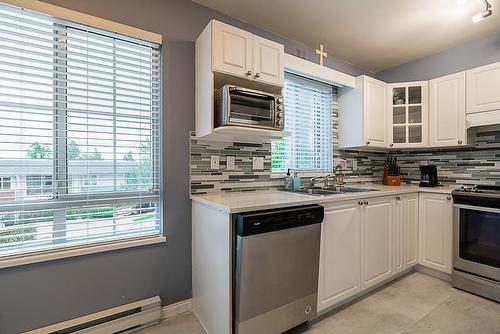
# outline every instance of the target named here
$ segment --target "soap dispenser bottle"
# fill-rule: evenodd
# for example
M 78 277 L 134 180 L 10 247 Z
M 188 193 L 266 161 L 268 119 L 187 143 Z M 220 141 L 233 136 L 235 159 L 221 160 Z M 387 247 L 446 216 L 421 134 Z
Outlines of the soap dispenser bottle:
M 292 178 L 290 173 L 290 169 L 289 168 L 284 179 L 284 189 L 287 190 L 291 190 L 292 188 Z
M 301 180 L 299 176 L 298 177 L 298 172 L 295 172 L 294 175 L 292 182 L 292 188 L 295 189 L 299 189 L 301 185 Z

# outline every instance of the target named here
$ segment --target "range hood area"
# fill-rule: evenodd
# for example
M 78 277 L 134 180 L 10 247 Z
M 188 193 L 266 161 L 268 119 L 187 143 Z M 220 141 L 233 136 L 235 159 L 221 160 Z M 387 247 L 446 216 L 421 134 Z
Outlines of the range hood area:
M 500 124 L 500 63 L 495 63 L 471 69 L 466 72 L 466 116 L 467 128 Z

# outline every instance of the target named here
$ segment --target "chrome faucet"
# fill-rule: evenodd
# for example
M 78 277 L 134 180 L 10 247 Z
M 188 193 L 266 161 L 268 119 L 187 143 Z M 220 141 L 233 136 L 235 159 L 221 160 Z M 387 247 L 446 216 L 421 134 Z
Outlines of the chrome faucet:
M 328 181 L 331 179 L 336 179 L 336 175 L 334 174 L 329 174 L 325 176 L 319 176 L 311 178 L 310 182 L 310 186 L 311 188 L 315 187 L 316 183 L 323 182 L 323 185 L 326 189 L 328 186 Z

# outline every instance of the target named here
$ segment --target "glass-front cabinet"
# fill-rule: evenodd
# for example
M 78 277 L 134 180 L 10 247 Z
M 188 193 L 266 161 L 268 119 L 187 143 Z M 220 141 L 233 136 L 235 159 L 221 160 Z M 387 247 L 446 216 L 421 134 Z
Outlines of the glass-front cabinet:
M 424 147 L 428 147 L 428 82 L 409 82 L 407 83 L 399 83 L 389 85 L 389 104 L 391 109 L 388 116 L 389 124 L 388 128 L 389 136 L 389 148 L 401 148 Z

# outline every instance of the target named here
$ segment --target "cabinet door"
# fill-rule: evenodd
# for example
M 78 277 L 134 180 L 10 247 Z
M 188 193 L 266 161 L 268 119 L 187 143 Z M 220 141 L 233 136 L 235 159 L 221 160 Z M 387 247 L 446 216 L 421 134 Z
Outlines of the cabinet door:
M 393 224 L 393 264 L 394 273 L 397 273 L 405 269 L 405 258 L 406 236 L 405 238 L 407 220 L 406 222 L 406 207 L 405 198 L 396 195 L 395 200 L 395 212 Z
M 387 84 L 381 81 L 368 77 L 364 77 L 363 105 L 364 119 L 364 136 L 366 146 L 371 147 L 376 147 L 387 148 L 386 116 L 387 104 Z
M 284 46 L 269 40 L 262 38 L 258 36 L 254 36 L 253 57 L 253 66 L 254 72 L 253 76 L 255 80 L 281 86 L 284 86 L 284 67 L 283 63 L 284 53 Z
M 388 135 L 390 148 L 411 148 L 426 147 L 428 144 L 428 82 L 410 82 L 408 83 L 401 83 L 389 85 L 389 92 L 390 106 L 388 118 Z
M 433 147 L 466 145 L 467 140 L 465 110 L 465 72 L 462 72 L 434 79 L 430 81 L 430 109 L 429 107 L 430 120 L 429 124 L 430 130 L 430 146 Z
M 361 258 L 361 269 L 362 287 L 367 288 L 376 284 L 384 280 L 392 275 L 392 244 L 393 239 L 392 235 L 394 206 L 392 197 L 390 198 L 385 198 L 367 199 L 368 204 L 362 208 Z
M 452 249 L 452 204 L 451 195 L 435 194 L 420 194 L 419 203 L 419 264 L 437 270 L 447 273 L 451 273 Z
M 249 77 L 248 72 L 253 70 L 253 34 L 220 22 L 214 21 L 213 24 L 213 43 L 212 62 L 213 70 L 230 74 L 242 77 Z
M 360 210 L 356 201 L 343 204 L 335 205 L 330 207 L 327 205 L 325 209 L 325 218 L 322 227 L 319 279 L 318 300 L 318 311 L 322 310 L 339 302 L 360 291 Z
M 412 195 L 407 195 L 403 197 L 404 201 L 405 238 L 404 252 L 405 262 L 405 268 L 411 267 L 417 264 L 418 260 L 418 239 L 419 217 L 418 194 Z
M 466 100 L 467 104 L 466 113 L 473 113 L 500 109 L 500 62 L 468 70 L 466 73 Z

